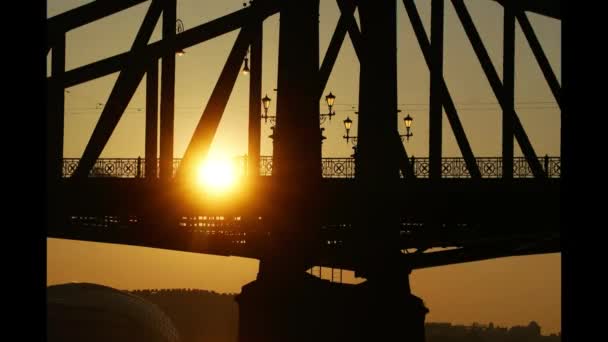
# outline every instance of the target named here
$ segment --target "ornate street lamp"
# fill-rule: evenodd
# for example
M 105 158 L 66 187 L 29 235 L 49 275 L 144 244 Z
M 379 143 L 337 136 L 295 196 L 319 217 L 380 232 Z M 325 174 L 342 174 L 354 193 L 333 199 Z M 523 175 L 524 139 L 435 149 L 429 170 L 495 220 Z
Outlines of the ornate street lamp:
M 335 115 L 335 113 L 332 109 L 334 105 L 335 99 L 336 97 L 330 92 L 325 98 L 326 102 L 328 106 L 328 113 L 326 114 L 320 114 L 321 122 L 321 124 L 325 122 L 326 118 L 329 118 L 330 122 L 331 121 L 331 117 Z
M 178 34 L 184 31 L 184 27 L 183 22 L 181 19 L 177 19 L 176 22 L 176 33 Z M 177 56 L 183 56 L 185 53 L 186 52 L 182 49 L 179 49 L 176 53 Z
M 265 124 L 266 123 L 269 118 L 273 124 L 277 116 L 272 116 L 268 115 L 268 111 L 270 104 L 271 100 L 266 94 L 264 98 L 262 98 L 262 102 L 264 110 L 264 114 L 260 116 L 265 120 Z
M 409 138 L 413 136 L 413 135 L 410 131 L 412 122 L 413 120 L 409 114 L 405 117 L 404 118 L 404 123 L 406 127 L 406 134 L 404 135 L 400 135 L 402 142 L 404 137 L 409 141 Z
M 343 119 L 344 126 L 346 130 L 346 135 L 342 137 L 347 140 L 347 144 L 349 141 L 355 144 L 357 143 L 357 137 L 355 136 L 350 136 L 350 134 L 349 133 L 352 126 L 352 121 L 347 115 L 347 117 L 344 121 Z

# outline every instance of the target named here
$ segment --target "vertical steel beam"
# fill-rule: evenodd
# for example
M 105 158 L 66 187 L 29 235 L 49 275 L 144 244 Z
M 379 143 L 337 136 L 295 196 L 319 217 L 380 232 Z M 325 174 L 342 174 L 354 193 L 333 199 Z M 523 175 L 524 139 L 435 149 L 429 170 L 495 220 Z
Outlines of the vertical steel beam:
M 442 131 L 443 91 L 442 87 L 443 73 L 443 48 L 444 0 L 432 0 L 431 5 L 431 39 L 430 52 L 431 56 L 430 77 L 429 133 L 429 178 L 434 179 L 441 178 L 442 136 Z
M 337 1 L 341 11 L 341 16 L 333 36 L 322 66 L 320 70 L 320 82 L 319 99 L 322 95 L 322 92 L 325 88 L 328 77 L 335 62 L 336 57 L 332 57 L 333 52 L 337 56 L 339 48 L 334 52 L 332 48 L 333 44 L 342 34 L 340 30 L 347 29 L 357 56 L 360 61 L 362 58 L 362 37 L 353 15 L 354 10 L 356 7 L 355 1 L 351 0 L 339 0 Z M 408 179 L 416 178 L 413 172 L 413 169 L 406 151 L 401 140 L 395 135 L 394 143 L 398 150 L 398 154 L 399 168 L 402 174 Z M 340 25 L 344 19 L 344 28 Z M 340 39 L 339 44 L 343 43 Z
M 169 179 L 173 176 L 174 120 L 175 71 L 175 51 L 167 50 L 162 58 L 161 91 L 160 132 L 160 179 Z M 170 46 L 175 39 L 176 31 L 176 0 L 165 0 L 163 11 L 162 34 L 163 40 L 169 42 Z
M 560 153 L 561 163 L 560 176 L 563 185 L 565 184 L 566 191 L 570 190 L 567 184 L 572 183 L 570 182 L 571 172 L 571 162 L 573 154 L 573 149 L 570 145 L 573 127 L 571 125 L 570 113 L 567 109 L 565 110 L 560 105 Z M 570 75 L 567 68 L 564 68 L 564 63 L 561 63 L 560 67 L 561 81 L 564 86 L 568 84 L 567 80 L 569 79 Z M 564 28 L 563 21 L 562 23 L 562 33 Z M 566 182 L 562 181 L 566 180 Z
M 65 89 L 63 85 L 63 77 L 65 70 L 65 64 L 66 58 L 65 54 L 66 46 L 66 40 L 65 33 L 54 36 L 52 48 L 51 75 L 52 79 L 49 83 L 48 95 L 47 132 L 47 170 L 49 180 L 58 180 L 62 175 L 64 126 Z
M 352 43 L 359 61 L 363 58 L 362 47 L 363 46 L 361 34 L 353 14 L 356 4 L 354 0 L 339 0 L 337 1 L 341 11 L 341 15 L 340 20 L 344 20 Z M 416 178 L 406 150 L 402 142 L 396 134 L 394 138 L 394 143 L 398 150 L 398 155 L 399 168 L 402 174 L 408 179 Z M 328 71 L 322 67 L 320 73 L 321 82 L 326 82 L 326 79 L 329 77 L 330 67 Z M 339 22 L 331 42 L 335 41 L 334 38 L 338 35 L 340 27 L 340 22 Z M 331 43 L 326 56 L 323 62 L 323 67 L 325 65 L 331 50 Z M 320 88 L 319 97 L 321 97 L 323 89 L 325 88 L 325 83 L 322 83 Z M 332 67 L 334 62 L 331 62 Z
M 397 124 L 397 92 L 396 25 L 396 4 L 392 1 L 383 1 L 375 4 L 367 0 L 359 1 L 359 10 L 363 42 L 363 57 L 360 61 L 359 107 L 357 161 L 357 175 L 361 181 L 370 185 L 385 182 L 391 183 L 398 179 L 398 153 L 397 147 L 394 143 L 394 135 L 398 135 Z
M 382 1 L 362 0 L 357 3 L 360 17 L 362 43 L 360 68 L 358 139 L 356 165 L 356 184 L 359 198 L 355 216 L 356 251 L 357 249 L 356 273 L 370 279 L 389 279 L 396 284 L 403 280 L 407 283 L 407 278 L 394 271 L 394 263 L 398 258 L 400 251 L 397 244 L 399 231 L 399 214 L 393 201 L 383 201 L 382 198 L 390 197 L 395 185 L 400 181 L 399 170 L 404 168 L 408 173 L 411 168 L 403 164 L 404 158 L 404 148 L 398 135 L 397 96 L 397 50 L 396 1 Z M 376 266 L 383 264 L 382 270 Z M 387 273 L 390 268 L 392 275 Z
M 158 138 L 158 61 L 154 60 L 147 69 L 146 82 L 146 113 L 145 142 L 145 177 L 151 179 L 157 178 Z
M 552 69 L 540 43 L 525 13 L 523 12 L 517 12 L 516 16 L 520 24 L 522 30 L 539 65 L 557 103 L 561 110 L 562 108 L 561 93 L 561 87 Z
M 481 178 L 481 174 L 478 166 L 460 120 L 456 109 L 444 79 L 442 77 L 443 103 L 447 118 L 453 130 L 456 140 L 472 178 L 477 179 Z M 408 14 L 413 29 L 426 62 L 429 69 L 431 68 L 430 43 L 421 20 L 415 4 L 412 0 L 403 0 L 404 5 Z
M 505 95 L 503 85 L 498 75 L 482 42 L 478 32 L 467 9 L 462 0 L 452 0 L 452 3 L 481 65 L 493 91 L 503 111 L 509 108 L 505 102 Z M 535 177 L 542 178 L 546 176 L 541 164 L 517 115 L 516 110 L 510 111 L 512 118 L 514 134 L 525 157 Z
M 286 277 L 304 271 L 313 252 L 314 235 L 319 229 L 319 201 L 314 196 L 318 196 L 321 179 L 321 137 L 318 95 L 319 83 L 319 0 L 297 1 L 284 0 L 280 2 L 280 19 L 276 125 L 274 130 L 272 183 L 276 185 L 272 200 L 281 204 L 281 210 L 274 210 L 269 218 L 269 223 L 275 230 L 273 246 L 265 251 L 265 255 L 261 258 L 258 279 L 275 276 Z
M 301 2 L 287 1 L 282 1 L 279 40 L 279 53 L 276 125 L 274 133 L 275 150 L 273 154 L 273 175 L 283 179 L 297 179 L 301 184 L 321 178 L 321 148 L 318 87 L 319 60 L 318 23 L 319 0 Z
M 262 76 L 262 63 L 263 25 L 263 21 L 260 20 L 253 23 L 251 27 L 252 38 L 251 41 L 250 67 L 249 111 L 248 161 L 247 165 L 249 178 L 253 180 L 259 176 L 260 170 L 261 120 Z M 252 6 L 257 6 L 254 2 Z
M 514 144 L 513 121 L 514 100 L 515 74 L 514 65 L 515 51 L 515 14 L 512 2 L 506 2 L 503 7 L 504 11 L 503 44 L 503 84 L 505 108 L 503 108 L 502 125 L 502 177 L 505 179 L 513 179 L 513 156 Z

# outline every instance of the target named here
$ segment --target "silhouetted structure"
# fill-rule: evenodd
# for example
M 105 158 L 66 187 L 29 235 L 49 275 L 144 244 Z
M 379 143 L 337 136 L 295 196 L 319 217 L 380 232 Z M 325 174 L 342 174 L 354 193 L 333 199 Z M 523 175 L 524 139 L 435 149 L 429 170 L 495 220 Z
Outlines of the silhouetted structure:
M 198 342 L 203 341 L 226 342 L 236 342 L 237 338 L 239 309 L 235 299 L 239 295 L 227 294 L 221 294 L 211 291 L 192 289 L 150 289 L 131 291 L 136 295 L 156 304 L 171 318 L 179 332 L 182 342 Z M 475 323 L 471 325 L 457 325 L 449 323 L 429 322 L 425 324 L 426 341 L 431 342 L 466 342 L 471 341 L 494 342 L 561 342 L 560 334 L 542 335 L 540 327 L 535 321 L 526 326 L 500 327 L 490 323 L 486 325 Z M 333 288 L 327 285 L 328 297 L 312 298 L 323 310 L 318 310 L 316 314 L 329 318 L 327 322 L 335 322 L 339 324 L 334 330 L 345 330 L 342 336 L 350 335 L 357 339 L 356 333 L 352 332 L 353 327 L 348 322 L 361 308 L 345 301 L 344 293 L 351 291 L 352 299 L 356 299 L 356 286 L 346 286 L 349 290 L 330 293 L 336 289 L 336 283 Z M 331 305 L 322 305 L 320 300 L 328 300 Z M 332 336 L 338 341 L 344 341 L 347 339 L 337 338 L 335 332 Z M 346 313 L 345 317 L 339 316 Z
M 163 342 L 180 342 L 179 335 L 170 318 L 155 305 L 137 296 L 105 286 L 86 283 L 70 283 L 47 287 L 47 341 L 52 342 L 74 342 L 81 341 L 102 342 L 113 341 L 117 342 L 138 341 Z
M 561 88 L 528 21 L 526 11 L 561 19 L 558 1 L 498 1 L 504 8 L 503 77 L 501 81 L 463 1 L 451 2 L 503 112 L 502 127 L 502 154 L 497 165 L 483 164 L 474 155 L 443 76 L 444 0 L 431 0 L 430 40 L 413 0 L 402 0 L 430 71 L 429 152 L 427 168 L 419 173 L 399 138 L 395 117 L 397 110 L 396 1 L 338 0 L 341 16 L 322 63 L 319 59 L 319 1 L 257 0 L 251 6 L 176 34 L 176 0 L 152 0 L 130 51 L 70 70 L 65 71 L 66 32 L 145 1 L 98 0 L 47 20 L 48 52 L 52 50 L 52 71 L 48 81 L 47 170 L 49 214 L 47 236 L 52 237 L 118 243 L 222 255 L 237 255 L 260 259 L 258 279 L 244 287 L 240 297 L 240 341 L 274 341 L 327 340 L 340 337 L 382 340 L 395 338 L 423 342 L 426 307 L 409 289 L 409 273 L 412 269 L 506 256 L 559 252 L 559 201 L 560 179 L 549 179 L 549 166 L 537 156 L 514 108 L 514 24 L 517 19 L 561 110 Z M 249 47 L 251 46 L 248 185 L 229 204 L 203 200 L 190 188 L 197 161 L 206 155 Z M 319 101 L 347 32 L 352 40 L 360 65 L 358 140 L 354 179 L 324 179 L 322 171 Z M 173 175 L 175 53 L 238 28 L 239 33 L 183 158 Z M 64 89 L 118 71 L 119 75 L 83 154 L 68 178 L 62 178 L 63 152 Z M 144 75 L 147 83 L 145 177 L 141 179 L 141 161 L 127 170 L 135 179 L 89 177 L 101 153 Z M 271 177 L 260 177 L 260 123 L 262 23 L 268 16 L 280 13 L 277 109 Z M 445 113 L 463 157 L 457 174 L 468 173 L 469 179 L 447 179 L 451 165 L 442 159 L 442 109 Z M 356 286 L 331 284 L 311 278 L 304 271 L 316 265 L 353 270 L 368 281 Z M 513 155 L 514 138 L 519 144 L 532 179 L 514 179 L 518 166 Z M 151 34 L 162 13 L 162 40 L 148 44 Z M 331 298 L 345 304 L 330 318 Z M 457 247 L 452 250 L 428 252 L 432 247 Z M 360 18 L 360 28 L 352 15 L 356 7 Z M 500 174 L 499 179 L 486 179 L 483 174 Z M 346 333 L 336 329 L 342 324 L 350 327 Z M 364 309 L 353 315 L 351 304 Z M 562 123 L 562 149 L 567 140 Z M 428 174 L 428 179 L 418 179 L 420 173 Z M 159 83 L 158 59 L 162 69 Z M 156 110 L 160 101 L 160 122 Z M 403 253 L 415 247 L 416 253 Z

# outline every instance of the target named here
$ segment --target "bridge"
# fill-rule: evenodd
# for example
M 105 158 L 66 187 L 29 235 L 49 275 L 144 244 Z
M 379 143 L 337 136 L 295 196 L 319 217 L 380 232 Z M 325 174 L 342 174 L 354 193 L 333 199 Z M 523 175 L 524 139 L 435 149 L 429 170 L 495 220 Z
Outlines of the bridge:
M 393 192 L 398 199 L 405 192 L 415 200 L 396 199 L 403 202 L 400 230 L 400 246 L 404 254 L 404 261 L 414 269 L 505 256 L 555 252 L 559 251 L 559 231 L 555 230 L 556 223 L 549 210 L 559 203 L 560 158 L 546 156 L 542 158 L 543 170 L 549 179 L 542 182 L 535 181 L 531 170 L 524 157 L 514 158 L 513 183 L 501 184 L 502 161 L 500 157 L 475 158 L 483 179 L 472 181 L 463 158 L 442 158 L 442 185 L 429 181 L 428 158 L 410 158 L 416 185 L 410 185 L 403 174 L 399 190 Z M 120 243 L 210 254 L 260 258 L 262 251 L 258 248 L 273 231 L 264 220 L 266 209 L 260 208 L 252 214 L 249 202 L 235 203 L 234 198 L 221 205 L 221 199 L 211 197 L 205 198 L 205 192 L 190 191 L 190 197 L 177 194 L 180 203 L 190 202 L 190 209 L 182 212 L 171 225 L 170 239 L 164 238 L 154 243 L 146 239 L 147 232 L 142 221 L 144 211 L 141 205 L 134 205 L 141 198 L 156 198 L 167 184 L 159 185 L 158 179 L 145 177 L 146 161 L 140 158 L 102 158 L 97 160 L 86 183 L 64 183 L 65 198 L 72 198 L 66 208 L 70 215 L 62 230 L 50 230 L 49 236 L 61 238 L 73 238 L 91 241 Z M 317 247 L 323 250 L 311 266 L 315 265 L 350 270 L 356 269 L 348 245 L 353 233 L 352 209 L 356 208 L 352 191 L 355 174 L 355 158 L 322 158 L 321 168 L 324 187 L 329 189 L 319 197 L 328 199 Z M 492 192 L 503 196 L 514 192 L 523 193 L 517 204 L 518 212 L 527 207 L 540 211 L 528 213 L 527 220 L 539 215 L 540 221 L 500 223 L 496 219 L 508 204 L 491 196 Z M 261 155 L 257 184 L 260 188 L 273 189 L 272 157 Z M 441 211 L 446 219 L 443 223 L 434 225 L 424 216 L 430 214 L 424 210 L 430 203 L 421 203 L 425 198 L 434 202 L 439 198 L 445 198 L 445 207 Z M 251 190 L 247 180 L 247 156 L 233 158 L 240 180 L 239 197 Z M 62 176 L 68 180 L 78 165 L 79 159 L 64 159 Z M 474 196 L 481 200 L 470 206 L 469 210 L 457 204 L 462 200 L 471 201 Z M 103 205 L 94 199 L 105 200 L 121 193 L 121 199 Z M 174 159 L 173 168 L 175 174 L 182 159 Z M 436 196 L 428 196 L 432 189 L 440 189 Z M 243 213 L 249 214 L 254 220 L 243 220 Z M 442 252 L 432 251 L 433 248 L 451 248 Z M 489 201 L 494 209 L 485 208 L 484 201 Z M 484 223 L 480 208 L 487 214 Z M 193 184 L 188 183 L 184 186 L 195 188 Z M 256 197 L 265 192 L 256 192 Z
M 47 19 L 47 51 L 52 57 L 51 75 L 48 79 L 47 128 L 48 237 L 123 244 L 218 255 L 233 255 L 261 260 L 257 280 L 245 286 L 239 298 L 240 316 L 239 341 L 380 340 L 397 337 L 424 342 L 423 320 L 428 310 L 409 287 L 409 272 L 414 269 L 509 256 L 560 252 L 559 210 L 560 187 L 565 156 L 538 156 L 515 108 L 515 26 L 517 21 L 561 112 L 561 88 L 526 14 L 530 12 L 560 20 L 559 1 L 497 1 L 504 9 L 502 79 L 497 72 L 464 1 L 450 0 L 501 109 L 502 156 L 476 157 L 443 74 L 444 0 L 431 0 L 430 38 L 413 0 L 402 1 L 428 67 L 430 80 L 428 157 L 410 157 L 397 128 L 397 94 L 396 1 L 336 0 L 341 14 L 322 62 L 319 57 L 319 0 L 295 1 L 257 0 L 228 15 L 176 33 L 176 0 L 148 0 L 149 7 L 130 51 L 66 71 L 66 32 L 147 1 L 143 0 L 99 0 Z M 240 30 L 182 159 L 174 158 L 175 80 L 175 53 L 235 30 Z M 236 158 L 241 184 L 227 197 L 214 196 L 193 185 L 198 163 L 206 158 L 244 59 L 250 72 L 247 157 Z M 353 158 L 322 158 L 322 117 L 318 105 L 346 35 L 352 40 L 360 67 L 356 152 Z M 64 158 L 65 88 L 120 72 L 81 158 Z M 280 14 L 277 108 L 273 137 L 273 156 L 260 156 L 262 105 L 262 24 L 266 18 Z M 146 81 L 145 158 L 99 158 L 144 76 Z M 350 270 L 367 280 L 363 285 L 327 284 L 306 274 L 313 265 Z M 443 112 L 463 157 L 443 157 Z M 152 43 L 147 42 L 162 14 L 162 40 Z M 524 156 L 514 157 L 515 140 Z M 560 152 L 566 142 L 562 124 Z

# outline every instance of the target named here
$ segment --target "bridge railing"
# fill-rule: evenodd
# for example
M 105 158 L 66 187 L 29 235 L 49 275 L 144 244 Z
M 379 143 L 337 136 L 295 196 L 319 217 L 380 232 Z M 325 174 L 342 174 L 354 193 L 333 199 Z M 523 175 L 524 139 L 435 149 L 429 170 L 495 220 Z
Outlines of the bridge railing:
M 443 178 L 471 178 L 466 164 L 464 158 L 456 158 L 448 157 L 442 159 L 442 164 L 441 169 Z M 503 178 L 502 170 L 503 166 L 501 157 L 480 157 L 475 159 L 480 171 L 482 178 Z M 544 170 L 549 178 L 560 178 L 561 174 L 561 158 L 545 156 L 539 159 Z M 524 157 L 515 157 L 513 161 L 513 178 L 534 178 L 532 170 Z M 414 170 L 414 174 L 419 178 L 429 178 L 429 158 L 416 158 L 412 157 L 411 160 Z
M 88 177 L 137 178 L 145 178 L 145 158 L 102 158 L 97 160 Z M 322 158 L 322 178 L 355 178 L 355 158 Z M 446 157 L 442 159 L 442 178 L 470 178 L 469 171 L 463 158 Z M 482 178 L 502 178 L 502 157 L 478 157 L 476 161 L 481 173 Z M 539 158 L 544 170 L 550 178 L 561 178 L 561 157 L 552 157 L 546 156 Z M 515 157 L 513 164 L 513 178 L 534 178 L 533 173 L 526 159 L 522 157 Z M 412 157 L 411 160 L 416 178 L 429 178 L 429 159 Z M 260 176 L 272 176 L 273 161 L 271 156 L 261 156 L 260 161 Z M 66 158 L 63 162 L 63 177 L 70 177 L 78 165 L 80 159 L 74 158 Z M 233 159 L 235 169 L 238 176 L 245 176 L 247 172 L 247 156 L 240 156 Z M 174 176 L 182 159 L 173 159 L 173 172 Z M 160 161 L 156 160 L 158 170 Z

